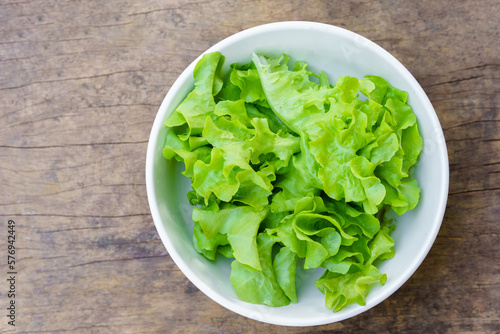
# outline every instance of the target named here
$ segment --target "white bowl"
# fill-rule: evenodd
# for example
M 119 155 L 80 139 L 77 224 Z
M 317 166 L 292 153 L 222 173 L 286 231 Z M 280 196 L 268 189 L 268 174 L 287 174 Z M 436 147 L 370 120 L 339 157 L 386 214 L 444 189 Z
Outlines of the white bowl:
M 409 103 L 415 112 L 424 142 L 424 148 L 413 175 L 418 181 L 421 188 L 421 198 L 417 208 L 397 218 L 397 227 L 393 235 L 396 253 L 394 258 L 384 262 L 380 267 L 380 271 L 387 274 L 386 285 L 373 288 L 368 295 L 365 306 L 351 305 L 336 314 L 324 306 L 324 297 L 314 285 L 314 280 L 320 276 L 323 270 L 298 271 L 298 302 L 279 308 L 246 303 L 238 299 L 230 282 L 230 260 L 220 257 L 213 263 L 197 253 L 192 244 L 192 231 L 191 208 L 185 196 L 190 187 L 190 181 L 180 173 L 184 167 L 179 163 L 165 160 L 162 154 L 167 128 L 163 125 L 176 107 L 193 87 L 193 69 L 201 56 L 188 66 L 174 83 L 161 104 L 152 128 L 147 151 L 146 168 L 146 186 L 152 216 L 161 239 L 173 260 L 190 281 L 209 297 L 226 308 L 247 317 L 267 323 L 290 326 L 310 326 L 330 323 L 349 318 L 367 310 L 383 301 L 403 285 L 416 270 L 430 250 L 440 227 L 444 213 L 448 194 L 449 170 L 446 145 L 439 121 L 428 98 L 419 84 L 405 67 L 384 49 L 363 37 L 350 31 L 330 25 L 310 22 L 281 22 L 259 26 L 240 32 L 225 39 L 210 48 L 206 52 L 220 51 L 226 58 L 224 68 L 226 72 L 232 62 L 249 62 L 252 51 L 276 56 L 284 52 L 294 60 L 305 60 L 314 71 L 323 70 L 333 82 L 339 75 L 349 75 L 361 78 L 367 74 L 379 75 L 388 80 L 390 84 L 409 93 Z

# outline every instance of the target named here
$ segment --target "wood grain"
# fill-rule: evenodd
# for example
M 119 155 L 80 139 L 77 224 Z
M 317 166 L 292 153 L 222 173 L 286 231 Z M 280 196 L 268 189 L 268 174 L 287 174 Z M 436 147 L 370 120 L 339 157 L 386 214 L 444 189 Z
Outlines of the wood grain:
M 1 0 L 0 5 L 0 191 L 0 251 L 5 253 L 8 218 L 16 221 L 18 238 L 18 315 L 16 328 L 8 326 L 2 311 L 0 325 L 1 333 L 256 333 L 335 333 L 350 332 L 479 333 L 500 331 L 500 202 L 500 61 L 499 32 L 500 4 L 496 1 L 342 1 L 243 1 L 221 0 L 204 1 L 156 0 L 65 1 L 51 0 L 17 1 Z M 284 328 L 261 323 L 236 315 L 212 301 L 192 285 L 170 259 L 154 228 L 147 202 L 144 177 L 145 152 L 150 129 L 162 99 L 181 71 L 204 50 L 227 36 L 256 25 L 283 20 L 319 21 L 345 27 L 374 41 L 398 58 L 414 75 L 431 99 L 445 132 L 450 160 L 450 193 L 444 222 L 431 252 L 413 277 L 387 301 L 356 317 L 339 323 L 309 328 Z M 5 281 L 1 285 L 1 309 L 6 309 Z

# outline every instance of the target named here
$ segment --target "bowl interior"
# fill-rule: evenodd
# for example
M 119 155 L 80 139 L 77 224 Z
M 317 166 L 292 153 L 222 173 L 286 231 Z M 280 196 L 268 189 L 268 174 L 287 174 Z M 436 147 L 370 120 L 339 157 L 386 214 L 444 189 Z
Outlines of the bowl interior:
M 384 300 L 402 285 L 418 267 L 434 242 L 442 220 L 448 192 L 448 161 L 444 137 L 438 120 L 433 108 L 421 87 L 406 69 L 393 57 L 377 45 L 350 31 L 324 24 L 305 22 L 283 22 L 256 27 L 231 36 L 212 47 L 206 52 L 219 51 L 227 58 L 223 69 L 227 71 L 232 62 L 249 63 L 251 53 L 256 52 L 276 56 L 282 53 L 290 54 L 292 61 L 305 60 L 314 71 L 323 70 L 333 83 L 339 75 L 349 75 L 361 78 L 367 74 L 381 75 L 392 85 L 409 93 L 409 102 L 417 117 L 424 144 L 424 148 L 413 174 L 422 189 L 421 198 L 417 208 L 397 218 L 397 226 L 394 234 L 396 254 L 394 258 L 381 264 L 380 270 L 387 275 L 387 283 L 382 287 L 376 287 L 368 294 L 366 306 L 352 305 L 335 314 L 324 306 L 324 297 L 314 285 L 314 280 L 320 276 L 323 270 L 297 270 L 298 303 L 279 308 L 249 304 L 238 299 L 229 280 L 231 260 L 220 257 L 213 263 L 197 253 L 192 245 L 192 231 L 191 208 L 185 196 L 190 187 L 190 180 L 181 175 L 183 164 L 163 159 L 162 151 L 167 131 L 163 124 L 176 107 L 193 87 L 192 73 L 197 59 L 184 71 L 171 88 L 160 107 L 152 129 L 147 155 L 146 172 L 148 197 L 153 218 L 161 238 L 173 260 L 184 273 L 195 285 L 212 299 L 229 309 L 250 318 L 274 324 L 293 326 L 318 325 L 342 320 L 363 312 Z

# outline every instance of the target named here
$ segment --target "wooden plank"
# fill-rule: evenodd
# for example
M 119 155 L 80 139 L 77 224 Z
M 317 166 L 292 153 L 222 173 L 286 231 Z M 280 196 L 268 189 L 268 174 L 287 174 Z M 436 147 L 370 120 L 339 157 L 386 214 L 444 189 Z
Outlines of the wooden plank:
M 283 20 L 307 20 L 335 24 L 359 33 L 387 49 L 411 71 L 431 99 L 445 132 L 450 160 L 450 193 L 445 219 L 435 244 L 420 268 L 400 290 L 375 308 L 340 323 L 308 328 L 285 328 L 289 333 L 354 332 L 500 332 L 499 224 L 500 210 L 500 114 L 499 26 L 500 6 L 497 1 L 402 1 L 327 2 L 321 1 L 179 1 L 140 1 L 120 0 L 100 1 L 8 0 L 0 2 L 0 230 L 0 250 L 5 251 L 7 223 L 12 218 L 17 226 L 19 310 L 16 329 L 0 320 L 0 333 L 45 333 L 62 332 L 87 333 L 194 333 L 281 333 L 285 329 L 247 319 L 216 304 L 191 284 L 171 260 L 157 234 L 149 213 L 144 180 L 145 154 L 150 128 L 162 99 L 179 74 L 204 50 L 227 36 L 256 25 Z M 6 300 L 2 291 L 1 308 Z

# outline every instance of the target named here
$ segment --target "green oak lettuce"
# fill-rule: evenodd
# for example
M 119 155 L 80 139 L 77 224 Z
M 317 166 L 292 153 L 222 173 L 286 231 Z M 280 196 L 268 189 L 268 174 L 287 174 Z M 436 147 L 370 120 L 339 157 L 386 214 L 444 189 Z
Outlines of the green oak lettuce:
M 407 93 L 391 86 L 384 78 L 368 75 L 361 79 L 348 76 L 339 76 L 333 85 L 322 71 L 318 74 L 309 70 L 305 62 L 299 61 L 291 65 L 287 54 L 274 58 L 253 54 L 249 64 L 232 64 L 224 80 L 222 69 L 224 58 L 219 52 L 205 54 L 194 69 L 195 87 L 175 110 L 165 124 L 169 128 L 163 154 L 168 159 L 175 159 L 185 164 L 184 176 L 191 178 L 192 191 L 188 193 L 189 202 L 194 206 L 192 216 L 194 223 L 193 241 L 195 249 L 209 260 L 216 260 L 217 253 L 232 259 L 230 280 L 239 299 L 252 303 L 281 306 L 298 301 L 295 279 L 297 266 L 325 271 L 315 284 L 325 296 L 325 305 L 336 312 L 353 302 L 363 305 L 370 288 L 375 284 L 384 284 L 387 277 L 377 269 L 378 263 L 394 256 L 394 243 L 389 234 L 393 228 L 383 216 L 391 209 L 400 215 L 417 206 L 420 193 L 417 181 L 410 176 L 412 167 L 417 161 L 423 145 L 414 113 L 407 103 Z

